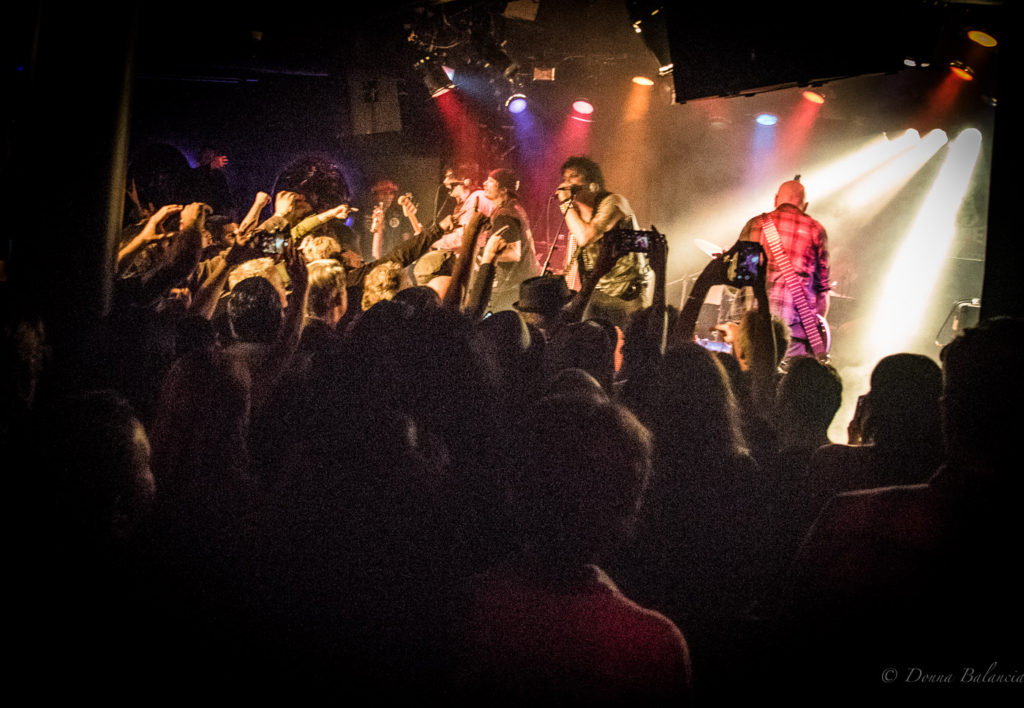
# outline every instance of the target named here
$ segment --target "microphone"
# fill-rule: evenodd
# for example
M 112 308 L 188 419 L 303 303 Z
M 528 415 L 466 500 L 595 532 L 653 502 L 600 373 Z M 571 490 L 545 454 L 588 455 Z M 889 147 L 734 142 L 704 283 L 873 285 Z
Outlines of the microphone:
M 556 190 L 556 197 L 560 191 L 569 191 L 571 195 L 575 195 L 584 189 L 584 185 L 570 184 L 572 185 L 563 185 L 565 184 L 559 186 Z

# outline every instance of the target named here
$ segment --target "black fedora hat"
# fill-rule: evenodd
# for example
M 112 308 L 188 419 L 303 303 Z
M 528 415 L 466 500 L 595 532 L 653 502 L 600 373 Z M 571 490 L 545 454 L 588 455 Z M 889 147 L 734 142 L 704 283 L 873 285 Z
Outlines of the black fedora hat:
M 553 275 L 543 275 L 525 279 L 519 286 L 519 300 L 512 304 L 515 309 L 522 312 L 530 312 L 547 313 L 559 310 L 570 300 L 571 295 L 564 277 Z

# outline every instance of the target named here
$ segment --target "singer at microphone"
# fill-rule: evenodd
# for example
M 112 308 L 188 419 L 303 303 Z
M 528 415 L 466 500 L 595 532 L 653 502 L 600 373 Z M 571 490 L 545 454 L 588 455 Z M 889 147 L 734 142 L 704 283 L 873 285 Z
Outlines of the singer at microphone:
M 563 201 L 567 200 L 562 198 L 562 192 L 568 192 L 570 198 L 582 190 L 584 187 L 583 185 L 562 183 L 556 190 L 555 196 L 559 198 Z

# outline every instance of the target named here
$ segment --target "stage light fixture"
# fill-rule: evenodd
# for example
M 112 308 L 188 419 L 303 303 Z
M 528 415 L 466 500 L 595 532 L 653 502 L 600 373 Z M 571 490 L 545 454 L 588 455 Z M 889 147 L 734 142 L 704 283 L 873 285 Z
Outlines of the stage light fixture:
M 997 46 L 998 42 L 993 36 L 981 30 L 972 30 L 967 33 L 967 37 L 972 41 L 984 47 L 989 48 Z
M 454 84 L 442 65 L 431 55 L 427 55 L 416 63 L 414 68 L 420 75 L 432 98 L 436 98 L 446 93 L 454 88 Z
M 525 111 L 528 105 L 527 99 L 525 95 L 521 93 L 514 93 L 505 101 L 505 106 L 508 111 L 513 114 L 519 114 Z
M 592 115 L 595 109 L 592 103 L 588 99 L 580 98 L 573 102 L 572 107 L 575 112 L 583 116 L 588 116 Z
M 658 75 L 662 77 L 668 76 L 672 74 L 674 69 L 674 63 L 671 62 L 666 64 L 659 67 L 658 71 Z
M 953 74 L 965 81 L 972 81 L 974 78 L 974 71 L 968 66 L 962 62 L 957 60 L 955 60 L 950 62 L 950 68 Z
M 654 86 L 654 81 L 648 77 L 640 75 L 632 77 L 632 83 L 642 86 Z
M 755 119 L 758 124 L 764 126 L 775 126 L 778 122 L 778 118 L 776 115 L 768 113 L 763 113 L 758 115 Z
M 802 93 L 802 97 L 806 100 L 812 103 L 822 105 L 825 101 L 825 96 L 819 92 L 810 90 L 807 90 Z

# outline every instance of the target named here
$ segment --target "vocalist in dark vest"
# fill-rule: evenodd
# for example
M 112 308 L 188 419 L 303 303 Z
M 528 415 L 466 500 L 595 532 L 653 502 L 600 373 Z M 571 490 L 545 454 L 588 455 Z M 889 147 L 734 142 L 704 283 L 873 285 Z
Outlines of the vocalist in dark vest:
M 600 249 L 600 241 L 606 233 L 616 228 L 637 229 L 637 223 L 626 197 L 607 191 L 600 166 L 588 157 L 574 155 L 562 165 L 562 181 L 556 193 L 565 217 L 566 226 L 575 244 L 574 253 L 569 256 L 577 260 L 581 277 L 585 277 L 593 268 Z M 630 252 L 620 257 L 610 272 L 599 280 L 583 319 L 604 319 L 625 330 L 632 314 L 650 305 L 651 272 L 646 254 Z

